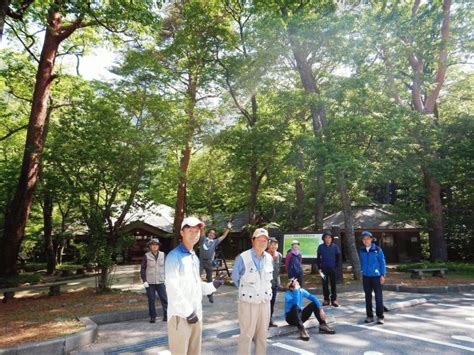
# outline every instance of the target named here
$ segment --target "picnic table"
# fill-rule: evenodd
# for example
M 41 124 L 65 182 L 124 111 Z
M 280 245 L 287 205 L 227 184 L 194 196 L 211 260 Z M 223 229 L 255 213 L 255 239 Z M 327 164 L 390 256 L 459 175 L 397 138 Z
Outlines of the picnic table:
M 14 287 L 0 289 L 0 293 L 3 293 L 4 297 L 2 301 L 4 303 L 14 298 L 15 292 L 22 291 L 35 290 L 40 289 L 49 288 L 49 296 L 59 295 L 61 286 L 66 285 L 71 281 L 57 281 L 57 282 L 29 285 Z
M 425 273 L 431 273 L 433 277 L 434 276 L 438 276 L 444 278 L 446 273 L 449 270 L 446 268 L 427 268 L 423 269 L 410 269 L 411 274 L 411 278 L 413 278 L 424 279 Z

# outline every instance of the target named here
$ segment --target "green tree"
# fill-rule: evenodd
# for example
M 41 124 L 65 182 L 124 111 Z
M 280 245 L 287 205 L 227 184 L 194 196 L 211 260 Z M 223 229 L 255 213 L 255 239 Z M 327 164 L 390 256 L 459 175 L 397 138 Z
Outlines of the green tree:
M 45 3 L 30 5 L 22 15 L 25 21 L 17 21 L 9 25 L 12 32 L 24 46 L 26 50 L 37 64 L 36 77 L 32 97 L 25 144 L 19 179 L 13 197 L 6 208 L 5 223 L 1 243 L 0 274 L 5 275 L 15 274 L 15 266 L 17 257 L 30 211 L 39 172 L 40 160 L 47 134 L 48 116 L 51 109 L 49 103 L 51 87 L 57 75 L 54 71 L 55 61 L 59 54 L 60 48 L 76 31 L 84 27 L 99 26 L 115 31 L 122 31 L 128 27 L 135 28 L 136 23 L 149 23 L 152 18 L 152 2 L 146 1 L 133 4 L 127 1 L 117 1 L 113 3 L 98 3 L 93 6 L 86 2 L 76 2 L 72 3 L 61 0 L 52 0 Z M 36 49 L 35 44 L 36 38 L 28 32 L 27 23 L 33 23 L 38 27 L 44 29 L 45 35 L 39 57 L 34 53 Z M 3 1 L 1 5 L 2 11 L 1 15 L 5 15 L 5 9 L 9 9 L 9 1 Z M 70 44 L 67 49 L 71 50 L 74 44 Z M 0 21 L 3 25 L 4 16 Z

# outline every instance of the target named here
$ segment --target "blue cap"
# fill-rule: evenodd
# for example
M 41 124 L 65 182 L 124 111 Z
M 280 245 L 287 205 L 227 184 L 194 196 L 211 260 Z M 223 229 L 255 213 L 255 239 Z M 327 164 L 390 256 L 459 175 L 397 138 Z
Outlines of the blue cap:
M 367 231 L 363 231 L 361 234 L 361 236 L 362 238 L 368 236 L 372 238 L 373 236 L 371 232 Z

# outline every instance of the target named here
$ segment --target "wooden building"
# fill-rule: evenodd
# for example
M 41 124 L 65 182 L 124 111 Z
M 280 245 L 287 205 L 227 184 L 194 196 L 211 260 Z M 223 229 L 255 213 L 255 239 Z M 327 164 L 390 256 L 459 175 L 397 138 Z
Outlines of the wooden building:
M 358 206 L 352 207 L 354 226 L 356 241 L 358 247 L 362 246 L 360 235 L 362 231 L 367 230 L 371 232 L 376 239 L 376 244 L 382 247 L 388 263 L 396 263 L 406 261 L 417 261 L 421 259 L 421 252 L 420 227 L 409 223 L 397 221 L 394 214 L 384 209 L 377 205 L 373 204 L 368 206 Z M 339 230 L 341 235 L 343 254 L 344 259 L 347 254 L 344 241 L 345 232 L 343 211 L 340 211 L 324 218 L 323 223 L 324 230 Z
M 167 253 L 172 249 L 172 245 L 174 210 L 172 207 L 161 204 L 155 204 L 149 203 L 143 207 L 132 209 L 130 213 L 126 216 L 124 225 L 118 233 L 131 235 L 135 238 L 132 244 L 124 253 L 125 262 L 140 262 L 143 256 L 148 250 L 147 244 L 150 239 L 157 238 L 162 243 L 160 250 Z

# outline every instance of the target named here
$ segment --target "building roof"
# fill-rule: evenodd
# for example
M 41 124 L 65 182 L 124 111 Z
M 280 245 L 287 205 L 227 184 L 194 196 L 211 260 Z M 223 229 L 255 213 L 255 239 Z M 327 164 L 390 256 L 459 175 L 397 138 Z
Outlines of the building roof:
M 354 229 L 360 229 L 377 230 L 386 229 L 390 230 L 411 229 L 417 230 L 421 228 L 416 225 L 403 222 L 397 221 L 394 214 L 374 204 L 367 206 L 356 206 L 352 207 L 354 225 Z M 323 219 L 323 229 L 330 229 L 334 226 L 344 229 L 344 216 L 342 210 Z
M 137 224 L 137 222 L 146 224 L 153 227 L 161 230 L 167 233 L 173 233 L 174 211 L 172 207 L 162 204 L 154 204 L 153 202 L 149 202 L 139 207 L 132 207 L 125 217 L 123 229 L 127 226 L 133 224 Z

